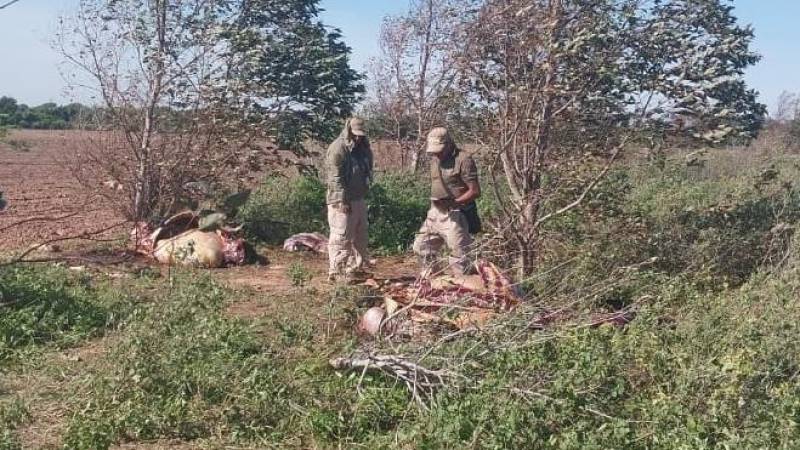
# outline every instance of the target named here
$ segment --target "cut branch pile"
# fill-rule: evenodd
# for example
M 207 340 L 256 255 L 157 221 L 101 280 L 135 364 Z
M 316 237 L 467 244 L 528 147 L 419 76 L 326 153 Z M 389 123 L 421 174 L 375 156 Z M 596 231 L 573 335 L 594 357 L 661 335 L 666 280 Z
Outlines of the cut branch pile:
M 364 355 L 358 356 L 334 358 L 329 361 L 330 365 L 337 370 L 356 370 L 361 371 L 361 380 L 367 372 L 376 372 L 384 374 L 402 381 L 406 386 L 414 399 L 420 406 L 425 407 L 434 401 L 435 393 L 441 388 L 453 383 L 454 379 L 460 377 L 456 373 L 445 370 L 432 370 L 408 360 L 401 356 L 391 355 Z

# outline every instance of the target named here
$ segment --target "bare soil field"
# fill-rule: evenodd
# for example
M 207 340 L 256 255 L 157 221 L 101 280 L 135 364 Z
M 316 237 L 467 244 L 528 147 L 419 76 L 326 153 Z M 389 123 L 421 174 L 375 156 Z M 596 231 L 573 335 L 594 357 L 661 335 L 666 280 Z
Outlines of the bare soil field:
M 71 171 L 69 159 L 85 145 L 80 131 L 59 131 L 13 130 L 5 141 L 0 143 L 0 191 L 7 204 L 6 209 L 0 212 L 0 253 L 17 250 L 52 240 L 66 239 L 108 228 L 125 220 L 114 209 L 109 201 L 101 195 L 104 191 L 103 180 L 96 180 L 96 188 L 88 189 L 80 184 Z M 406 166 L 403 156 L 395 143 L 386 141 L 373 142 L 373 149 L 376 155 L 376 169 L 380 171 Z M 120 227 L 92 238 L 104 239 L 124 233 L 126 227 Z M 324 153 L 324 149 L 319 147 L 318 151 Z
M 72 153 L 80 150 L 81 140 L 77 131 L 50 131 L 16 130 L 11 132 L 6 142 L 0 143 L 0 191 L 7 203 L 6 209 L 0 212 L 0 252 L 6 252 L 51 240 L 64 238 L 107 228 L 122 220 L 105 200 L 94 192 L 86 192 L 72 175 L 66 160 Z M 100 179 L 97 186 L 102 187 Z M 120 232 L 122 228 L 111 232 Z

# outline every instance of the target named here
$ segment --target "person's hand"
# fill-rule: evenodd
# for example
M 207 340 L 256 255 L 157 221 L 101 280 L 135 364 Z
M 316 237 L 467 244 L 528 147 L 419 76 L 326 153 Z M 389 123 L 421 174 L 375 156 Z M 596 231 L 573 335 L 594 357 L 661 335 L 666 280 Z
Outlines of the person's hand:
M 343 202 L 339 204 L 339 207 L 340 211 L 346 214 L 348 214 L 351 212 L 351 208 L 350 204 L 346 202 Z
M 454 204 L 453 200 L 448 198 L 449 199 L 439 199 L 433 200 L 433 205 L 440 209 L 450 209 L 452 208 Z

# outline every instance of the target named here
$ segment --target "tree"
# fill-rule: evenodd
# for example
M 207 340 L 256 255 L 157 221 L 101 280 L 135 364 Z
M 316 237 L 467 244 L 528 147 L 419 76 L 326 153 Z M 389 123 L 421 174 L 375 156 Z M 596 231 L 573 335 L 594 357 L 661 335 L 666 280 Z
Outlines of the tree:
M 474 2 L 469 0 L 412 0 L 408 13 L 398 17 L 387 17 L 382 24 L 379 42 L 382 55 L 372 64 L 374 83 L 372 104 L 369 109 L 372 114 L 384 122 L 384 129 L 397 142 L 405 154 L 410 154 L 410 166 L 413 171 L 418 168 L 426 131 L 434 125 L 443 123 L 452 103 L 459 101 L 454 88 L 458 73 L 456 63 L 457 34 L 465 13 Z
M 341 118 L 350 115 L 365 89 L 360 80 L 364 77 L 349 67 L 350 48 L 343 43 L 339 29 L 330 29 L 317 19 L 319 12 L 318 0 L 250 0 L 242 3 L 236 23 L 237 32 L 230 35 L 231 49 L 235 57 L 231 63 L 232 75 L 243 91 L 257 99 L 257 113 L 279 120 L 271 120 L 269 133 L 282 148 L 305 154 L 302 144 L 306 139 L 331 140 L 341 132 Z
M 800 96 L 794 93 L 787 91 L 783 91 L 779 96 L 777 101 L 776 112 L 774 119 L 781 123 L 790 122 L 797 118 L 800 118 Z
M 491 176 L 501 176 L 506 189 L 496 188 L 495 193 L 503 213 L 497 231 L 522 276 L 532 273 L 538 257 L 543 226 L 549 221 L 580 206 L 627 145 L 642 137 L 649 141 L 680 135 L 709 144 L 754 138 L 763 121 L 764 109 L 742 82 L 743 70 L 758 59 L 749 49 L 753 30 L 737 27 L 730 8 L 717 1 L 657 0 L 651 3 L 628 0 L 487 0 L 462 40 L 467 44 L 460 60 L 464 76 L 461 87 L 476 107 L 485 111 L 486 122 L 479 137 L 492 154 Z
M 247 170 L 283 160 L 273 145 L 301 153 L 303 139 L 330 136 L 331 123 L 351 113 L 348 106 L 360 91 L 359 76 L 348 67 L 349 49 L 341 43 L 337 30 L 329 31 L 316 19 L 318 0 L 243 0 L 81 0 L 76 16 L 64 20 L 57 46 L 71 65 L 76 86 L 91 88 L 103 106 L 102 123 L 92 123 L 91 128 L 104 127 L 108 132 L 89 135 L 94 142 L 75 162 L 76 170 L 87 183 L 102 176 L 117 181 L 127 194 L 121 205 L 131 220 L 158 220 L 194 194 L 187 186 L 225 182 L 238 183 Z
M 760 56 L 750 49 L 754 35 L 752 28 L 739 26 L 729 0 L 656 0 L 651 7 L 639 7 L 638 41 L 631 44 L 638 57 L 634 74 L 635 90 L 648 96 L 654 116 L 652 122 L 665 123 L 663 119 L 682 118 L 680 130 L 674 129 L 675 123 L 667 123 L 668 127 L 696 141 L 714 145 L 752 140 L 757 136 L 766 119 L 766 106 L 757 101 L 757 92 L 748 88 L 744 80 L 744 71 L 759 61 Z M 651 104 L 654 100 L 659 104 L 655 107 Z

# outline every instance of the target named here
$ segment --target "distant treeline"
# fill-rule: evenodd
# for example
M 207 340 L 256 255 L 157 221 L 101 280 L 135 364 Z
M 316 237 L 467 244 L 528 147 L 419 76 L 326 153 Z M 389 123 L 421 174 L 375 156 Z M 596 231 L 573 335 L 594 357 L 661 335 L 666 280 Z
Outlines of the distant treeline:
M 0 100 L 0 127 L 32 129 L 44 129 L 48 130 L 76 128 L 80 121 L 97 113 L 96 107 L 87 106 L 79 103 L 73 103 L 65 105 L 58 105 L 54 103 L 46 103 L 33 107 L 20 103 L 12 97 L 2 96 Z

